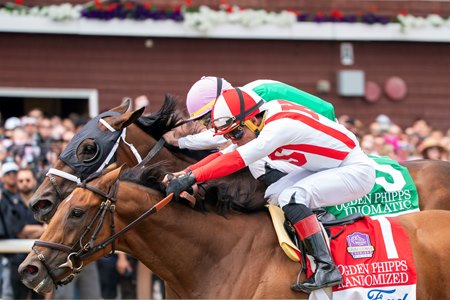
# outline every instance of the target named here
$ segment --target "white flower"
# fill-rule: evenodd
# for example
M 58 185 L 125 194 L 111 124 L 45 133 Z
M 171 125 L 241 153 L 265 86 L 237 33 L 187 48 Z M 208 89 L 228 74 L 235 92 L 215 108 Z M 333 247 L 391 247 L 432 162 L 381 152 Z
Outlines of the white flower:
M 444 19 L 440 16 L 436 14 L 430 14 L 426 19 L 427 22 L 433 26 L 438 27 L 443 25 L 444 21 Z
M 444 19 L 440 16 L 436 14 L 431 14 L 426 17 L 417 17 L 410 15 L 398 15 L 397 18 L 401 25 L 403 30 L 414 28 L 422 28 L 431 26 L 436 27 L 441 27 L 450 26 L 450 17 L 446 20 Z
M 38 6 L 34 6 L 36 7 L 32 7 L 29 11 L 29 14 L 33 16 L 39 16 L 40 14 L 40 8 Z
M 287 11 L 283 11 L 279 13 L 271 12 L 270 13 L 264 10 L 245 9 L 241 10 L 238 6 L 233 6 L 230 13 L 221 10 L 217 11 L 213 10 L 206 6 L 201 6 L 198 12 L 186 12 L 184 16 L 186 26 L 202 32 L 206 32 L 219 25 L 227 23 L 232 24 L 238 24 L 245 27 L 252 28 L 266 24 L 270 24 L 280 26 L 288 26 L 294 24 L 296 21 L 296 14 Z
M 80 13 L 81 11 L 78 6 L 73 6 L 73 5 L 69 3 L 64 3 L 66 4 L 57 5 L 53 5 L 49 6 L 47 14 L 48 17 L 55 21 L 60 21 L 77 19 L 80 17 Z

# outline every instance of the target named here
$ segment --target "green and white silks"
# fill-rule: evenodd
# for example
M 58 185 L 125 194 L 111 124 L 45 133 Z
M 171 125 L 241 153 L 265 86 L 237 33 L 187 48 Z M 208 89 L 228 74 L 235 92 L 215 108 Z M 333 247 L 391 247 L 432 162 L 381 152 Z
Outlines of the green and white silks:
M 306 107 L 333 121 L 336 120 L 334 109 L 332 104 L 318 97 L 303 91 L 299 89 L 284 83 L 272 80 L 256 80 L 245 85 L 243 88 L 253 91 L 265 101 L 268 102 L 274 100 L 286 100 Z

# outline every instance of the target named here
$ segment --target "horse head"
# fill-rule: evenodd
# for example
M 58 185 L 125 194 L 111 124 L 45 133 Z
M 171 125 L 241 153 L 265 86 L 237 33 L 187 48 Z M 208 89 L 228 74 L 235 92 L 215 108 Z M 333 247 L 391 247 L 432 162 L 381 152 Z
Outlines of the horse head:
M 108 163 L 112 161 L 119 142 L 124 129 L 134 122 L 142 115 L 144 108 L 129 112 L 127 112 L 130 106 L 130 101 L 128 98 L 123 104 L 104 113 L 89 121 L 80 132 L 78 132 L 63 151 L 57 161 L 47 174 L 45 179 L 36 191 L 30 200 L 30 206 L 34 213 L 36 219 L 47 223 L 53 215 L 60 202 L 71 192 L 78 183 L 89 175 L 104 168 Z
M 30 200 L 30 206 L 37 220 L 48 223 L 62 200 L 69 195 L 76 185 L 92 173 L 102 170 L 109 163 L 115 161 L 119 164 L 125 163 L 129 167 L 141 162 L 143 157 L 154 149 L 155 161 L 169 160 L 173 162 L 173 172 L 195 161 L 187 155 L 175 155 L 166 148 L 157 147 L 158 142 L 164 133 L 174 128 L 181 121 L 181 116 L 175 110 L 176 103 L 174 98 L 167 95 L 164 103 L 159 111 L 149 116 L 141 116 L 145 108 L 129 112 L 130 100 L 126 101 L 121 105 L 106 112 L 89 121 L 74 137 L 65 148 L 57 161 L 49 171 L 43 181 Z
M 97 247 L 96 242 L 105 240 L 115 232 L 114 215 L 117 192 L 118 178 L 123 168 L 123 166 L 115 169 L 109 168 L 104 171 L 104 176 L 99 173 L 94 174 L 80 185 L 60 204 L 60 208 L 51 220 L 41 239 L 35 242 L 31 252 L 19 268 L 24 284 L 39 293 L 48 293 L 57 285 L 61 285 L 69 283 L 81 269 L 85 265 L 114 251 L 114 243 L 107 244 L 103 247 Z

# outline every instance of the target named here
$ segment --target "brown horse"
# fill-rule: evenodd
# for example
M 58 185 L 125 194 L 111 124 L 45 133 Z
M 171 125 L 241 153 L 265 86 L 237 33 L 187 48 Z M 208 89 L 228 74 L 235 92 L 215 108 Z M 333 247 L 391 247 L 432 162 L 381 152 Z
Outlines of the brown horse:
M 180 202 L 158 203 L 163 197 L 160 181 L 166 172 L 160 166 L 153 168 L 126 170 L 118 182 L 121 168 L 112 171 L 77 188 L 60 206 L 41 238 L 19 268 L 19 272 L 25 285 L 41 293 L 51 292 L 54 285 L 66 282 L 85 264 L 89 263 L 112 251 L 115 247 L 136 257 L 167 282 L 180 298 L 289 298 L 306 299 L 307 295 L 291 291 L 289 285 L 297 275 L 298 265 L 290 261 L 279 247 L 269 215 L 263 211 L 246 214 L 232 212 L 226 218 L 208 210 L 212 208 L 209 203 L 205 204 L 206 210 L 195 210 Z M 450 264 L 448 230 L 450 226 L 450 212 L 435 210 L 404 215 L 396 218 L 409 236 L 417 273 L 417 299 L 450 299 L 450 289 L 447 283 L 450 279 L 450 270 L 446 267 Z M 146 218 L 141 218 L 141 222 L 123 235 L 120 231 L 144 214 Z M 149 212 L 157 214 L 149 216 Z

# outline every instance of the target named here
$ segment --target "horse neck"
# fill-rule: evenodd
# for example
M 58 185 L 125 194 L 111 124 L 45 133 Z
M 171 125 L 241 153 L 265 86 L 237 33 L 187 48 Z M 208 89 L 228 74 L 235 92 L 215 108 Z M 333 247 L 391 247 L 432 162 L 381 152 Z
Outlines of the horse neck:
M 155 146 L 157 142 L 154 138 L 142 130 L 135 124 L 131 124 L 127 129 L 126 135 L 125 139 L 127 143 L 132 144 L 137 150 L 143 160 L 147 155 Z M 155 155 L 151 161 L 153 163 L 165 160 L 170 162 L 173 169 L 173 171 L 179 171 L 192 163 L 192 160 L 184 157 L 178 157 L 163 146 Z M 117 152 L 117 160 L 118 164 L 126 163 L 129 166 L 133 166 L 137 164 L 137 160 L 130 147 L 121 140 Z
M 249 278 L 273 272 L 287 265 L 288 259 L 282 255 L 281 251 L 273 251 L 277 244 L 269 216 L 264 212 L 247 215 L 233 214 L 226 218 L 211 212 L 200 212 L 178 202 L 172 202 L 157 213 L 148 217 L 143 223 L 128 233 L 118 242 L 118 248 L 135 256 L 154 272 L 163 278 L 174 291 L 182 298 L 258 298 L 258 289 L 263 288 L 257 283 L 248 282 Z M 158 193 L 134 184 L 122 182 L 119 190 L 117 206 L 118 228 L 131 222 L 163 197 Z M 289 277 L 278 276 L 286 288 L 278 297 L 290 297 L 289 283 L 294 279 L 297 270 L 297 266 Z M 233 290 L 233 285 L 244 283 L 250 285 L 243 290 Z M 276 295 L 264 295 L 272 298 Z M 216 287 L 219 283 L 221 288 Z

